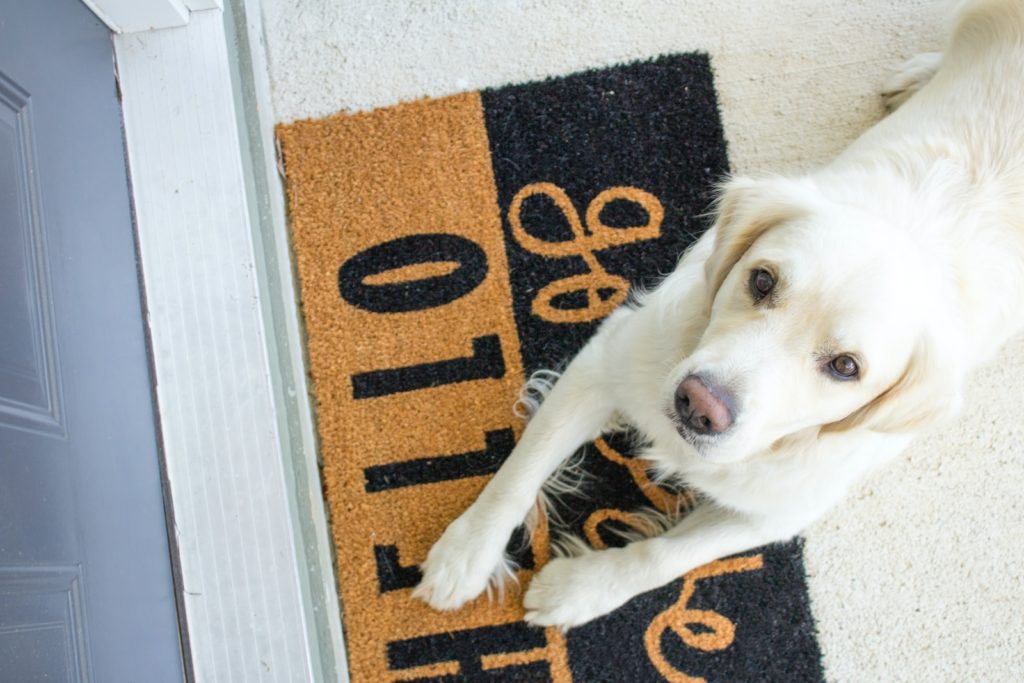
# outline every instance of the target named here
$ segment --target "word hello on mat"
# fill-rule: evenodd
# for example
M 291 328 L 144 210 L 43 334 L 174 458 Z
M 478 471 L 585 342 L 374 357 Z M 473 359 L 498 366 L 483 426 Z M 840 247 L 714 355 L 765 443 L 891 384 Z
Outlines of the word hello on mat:
M 584 224 L 565 190 L 551 183 L 532 183 L 514 196 L 506 219 L 518 244 L 532 253 L 550 258 L 580 256 L 588 271 L 548 283 L 537 292 L 531 308 L 534 315 L 554 323 L 601 320 L 625 300 L 631 283 L 605 271 L 594 254 L 612 246 L 658 237 L 665 210 L 655 196 L 637 188 L 620 186 L 604 190 L 588 205 Z M 378 313 L 410 312 L 445 305 L 473 291 L 487 277 L 486 253 L 469 238 L 439 233 L 407 236 L 384 242 L 355 254 L 338 269 L 339 294 L 350 304 Z M 716 611 L 690 609 L 687 604 L 701 578 L 763 568 L 761 554 L 717 562 L 689 573 L 684 582 L 679 600 L 652 620 L 643 639 L 651 663 L 670 681 L 704 681 L 677 670 L 662 652 L 662 633 L 675 632 L 688 646 L 705 651 L 721 650 L 732 644 L 736 626 Z M 473 355 L 352 375 L 353 399 L 363 399 L 504 375 L 500 337 L 496 334 L 472 338 Z M 494 473 L 515 446 L 512 427 L 484 433 L 484 450 L 422 458 L 366 467 L 367 493 Z M 480 658 L 502 652 L 507 638 L 497 638 L 498 650 L 487 647 L 492 638 L 513 628 L 527 651 L 546 650 L 545 640 L 518 623 L 444 634 L 443 662 L 458 659 L 462 676 L 482 671 Z M 557 242 L 535 237 L 522 224 L 523 201 L 536 196 L 549 197 L 569 224 L 573 237 Z M 644 462 L 622 456 L 601 438 L 595 444 L 602 455 L 626 467 L 645 496 L 663 513 L 694 502 L 684 493 L 681 502 L 649 481 Z M 421 576 L 417 568 L 401 566 L 395 545 L 375 546 L 381 593 L 416 586 Z M 419 639 L 389 643 L 389 659 L 398 669 L 440 663 L 424 657 L 423 652 L 438 652 Z M 612 201 L 632 201 L 648 215 L 643 226 L 611 227 L 602 222 L 601 210 Z M 640 526 L 632 514 L 612 507 L 593 511 L 584 524 L 588 541 L 595 548 L 606 547 L 596 528 L 610 518 L 632 526 Z M 560 308 L 555 305 L 561 296 L 584 293 L 582 308 Z

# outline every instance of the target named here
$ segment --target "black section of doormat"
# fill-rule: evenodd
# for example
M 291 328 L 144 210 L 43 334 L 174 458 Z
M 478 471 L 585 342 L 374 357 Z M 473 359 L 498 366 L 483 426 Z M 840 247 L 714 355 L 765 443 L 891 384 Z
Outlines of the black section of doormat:
M 653 626 L 662 652 L 674 671 L 713 682 L 759 682 L 798 683 L 824 680 L 814 629 L 803 579 L 802 540 L 761 548 L 765 569 L 756 571 L 739 572 L 701 580 L 686 607 L 690 610 L 711 610 L 731 620 L 735 626 L 735 640 L 724 650 L 707 652 L 686 645 L 672 628 L 661 628 L 651 623 L 658 615 L 672 608 L 680 594 L 682 579 L 637 597 L 613 614 L 569 631 L 567 639 L 570 667 L 575 681 L 664 681 L 652 663 L 644 641 L 647 630 Z M 702 629 L 698 623 L 688 627 L 698 634 Z
M 549 322 L 531 313 L 531 300 L 543 285 L 588 270 L 581 257 L 549 258 L 521 248 L 509 229 L 509 206 L 514 196 L 529 183 L 549 182 L 563 189 L 583 222 L 589 205 L 603 190 L 620 185 L 638 188 L 657 197 L 665 210 L 659 239 L 646 239 L 596 252 L 597 260 L 610 273 L 651 288 L 674 268 L 684 249 L 707 228 L 704 216 L 713 197 L 713 184 L 728 174 L 728 159 L 707 55 L 666 56 L 652 61 L 482 92 L 482 97 L 499 203 L 504 218 L 515 313 L 526 371 L 554 367 L 569 358 L 592 335 L 599 321 L 571 324 Z M 562 240 L 570 236 L 566 218 L 547 198 L 536 196 L 524 201 L 520 216 L 526 231 L 543 239 Z M 602 216 L 608 226 L 633 225 L 644 222 L 644 211 L 626 201 L 609 204 Z
M 708 56 L 686 54 L 481 93 L 505 235 L 515 313 L 526 373 L 561 366 L 588 340 L 600 322 L 603 302 L 615 298 L 620 281 L 651 287 L 673 268 L 685 248 L 704 231 L 714 183 L 728 172 L 728 160 Z M 674 628 L 663 629 L 655 639 L 650 633 L 655 619 L 679 601 L 682 580 L 634 599 L 619 611 L 568 632 L 569 665 L 575 681 L 660 681 L 666 667 L 673 675 L 719 681 L 821 681 L 823 676 L 808 599 L 799 541 L 744 553 L 764 564 L 761 568 L 732 571 L 699 580 L 689 601 L 677 606 L 673 622 L 696 643 L 709 626 L 687 621 L 696 610 L 713 611 L 734 625 L 734 637 L 701 648 L 686 644 Z M 629 511 L 649 503 L 634 484 L 626 467 L 605 457 L 590 445 L 584 463 L 588 500 L 564 501 L 571 509 L 562 511 L 580 535 L 583 523 L 598 507 Z M 607 442 L 628 457 L 629 439 L 611 438 Z M 664 212 L 659 231 L 652 228 L 655 218 L 651 195 Z M 587 214 L 596 199 L 604 208 Z M 561 287 L 567 280 L 584 289 Z

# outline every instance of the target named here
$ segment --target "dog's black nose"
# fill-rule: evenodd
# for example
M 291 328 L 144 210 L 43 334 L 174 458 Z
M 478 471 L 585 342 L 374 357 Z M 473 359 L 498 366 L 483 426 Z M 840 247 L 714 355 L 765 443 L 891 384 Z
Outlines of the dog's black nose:
M 675 404 L 677 414 L 687 428 L 701 435 L 713 435 L 722 433 L 732 425 L 734 418 L 731 406 L 732 402 L 728 394 L 719 388 L 709 386 L 705 380 L 695 375 L 690 375 L 681 382 L 676 391 Z

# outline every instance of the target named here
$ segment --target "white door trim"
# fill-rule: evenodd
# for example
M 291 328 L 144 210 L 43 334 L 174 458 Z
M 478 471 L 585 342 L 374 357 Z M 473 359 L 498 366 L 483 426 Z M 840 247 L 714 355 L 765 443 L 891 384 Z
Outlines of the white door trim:
M 280 179 L 276 176 L 269 91 L 257 1 L 239 0 L 228 9 L 193 12 L 188 25 L 163 30 L 116 35 L 114 41 L 124 113 L 125 132 L 166 465 L 181 566 L 184 611 L 194 675 L 197 681 L 246 680 L 347 681 L 343 641 L 309 405 Z
M 190 12 L 211 9 L 223 9 L 222 0 L 81 0 L 116 34 L 182 26 L 188 23 Z
M 82 0 L 114 33 L 124 33 L 186 25 L 189 18 L 189 8 L 184 0 Z

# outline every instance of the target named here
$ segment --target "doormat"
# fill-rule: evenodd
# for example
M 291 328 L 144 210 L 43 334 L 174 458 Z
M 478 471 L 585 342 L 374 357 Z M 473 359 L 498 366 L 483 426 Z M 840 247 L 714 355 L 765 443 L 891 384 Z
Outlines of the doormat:
M 523 426 L 512 407 L 525 380 L 535 370 L 557 367 L 577 352 L 632 285 L 653 287 L 705 227 L 713 185 L 729 169 L 708 56 L 688 53 L 561 78 L 279 126 L 323 460 L 322 475 L 330 511 L 350 671 L 356 683 L 386 681 L 817 681 L 823 679 L 798 541 L 774 545 L 708 564 L 598 620 L 566 632 L 522 623 L 521 589 L 490 602 L 484 597 L 457 611 L 438 613 L 410 596 L 429 546 L 472 501 L 511 450 Z M 616 528 L 636 521 L 629 513 L 643 505 L 667 509 L 690 499 L 650 483 L 626 436 L 612 433 L 585 447 L 586 497 L 563 500 L 563 519 L 595 548 L 613 544 Z M 543 522 L 528 546 L 521 536 L 511 541 L 521 587 L 549 557 L 549 530 Z

